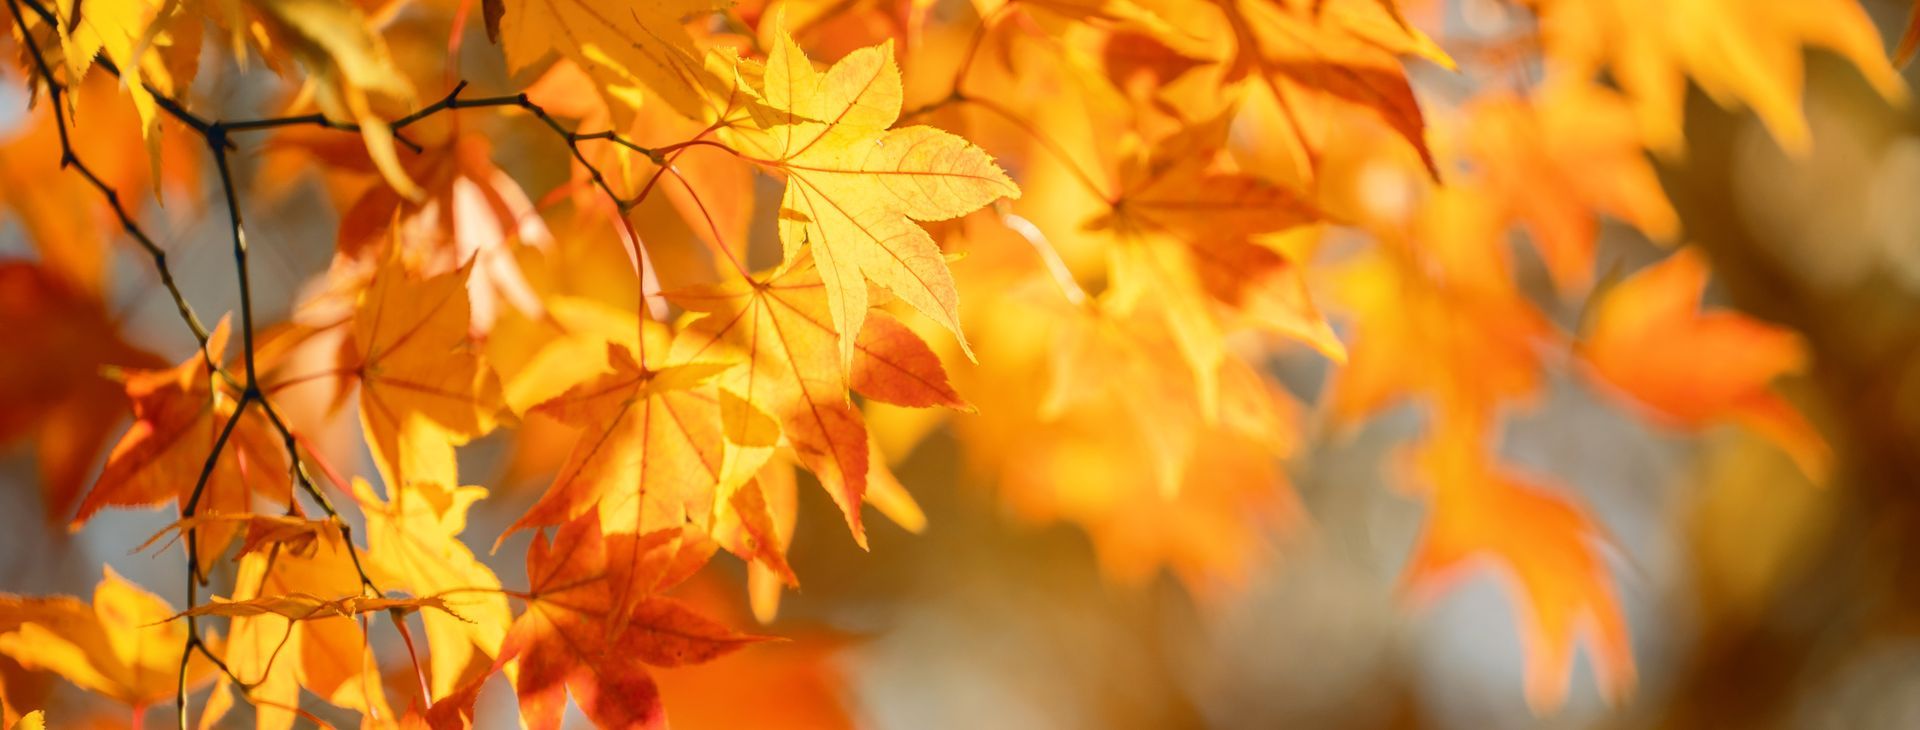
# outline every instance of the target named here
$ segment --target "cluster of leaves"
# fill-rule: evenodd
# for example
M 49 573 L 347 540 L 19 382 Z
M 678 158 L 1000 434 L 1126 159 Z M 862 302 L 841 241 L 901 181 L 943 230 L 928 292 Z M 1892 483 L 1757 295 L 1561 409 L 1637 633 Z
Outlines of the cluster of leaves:
M 1306 410 L 1264 371 L 1277 349 L 1302 344 L 1341 364 L 1319 410 L 1336 427 L 1412 402 L 1427 413 L 1427 435 L 1411 452 L 1407 477 L 1432 508 L 1407 584 L 1423 594 L 1488 563 L 1512 579 L 1529 665 L 1527 696 L 1541 708 L 1564 693 L 1576 641 L 1589 636 L 1603 690 L 1626 692 L 1634 674 L 1598 526 L 1561 491 L 1500 461 L 1501 426 L 1557 372 L 1576 373 L 1657 424 L 1690 430 L 1739 422 L 1776 441 L 1811 475 L 1827 469 L 1819 433 L 1774 389 L 1774 380 L 1805 365 L 1793 334 L 1727 311 L 1701 311 L 1706 259 L 1685 246 L 1636 274 L 1595 286 L 1595 245 L 1605 215 L 1672 245 L 1682 238 L 1647 154 L 1679 154 L 1685 84 L 1754 109 L 1788 148 L 1805 148 L 1797 105 L 1803 46 L 1843 53 L 1890 99 L 1905 93 L 1855 0 L 1747 4 L 1727 0 L 1532 0 L 1504 10 L 1532 18 L 1485 47 L 1537 49 L 1546 66 L 1536 88 L 1421 108 L 1406 65 L 1425 64 L 1462 77 L 1500 78 L 1541 61 L 1528 49 L 1456 62 L 1396 0 L 978 0 L 967 3 L 790 2 L 717 8 L 705 1 L 482 0 L 487 48 L 522 88 L 494 97 L 470 94 L 421 37 L 463 46 L 468 4 L 9 0 L 14 42 L 30 87 L 47 91 L 30 131 L 6 148 L 0 189 L 40 258 L 0 266 L 0 317 L 23 352 L 0 365 L 0 440 L 34 440 L 50 518 L 80 529 L 105 507 L 174 508 L 188 570 L 187 606 L 170 606 L 109 571 L 91 604 L 69 597 L 0 599 L 0 653 L 139 710 L 172 698 L 184 726 L 191 692 L 214 683 L 201 726 L 216 722 L 239 696 L 264 728 L 288 728 L 314 699 L 363 716 L 363 725 L 458 727 L 470 724 L 478 689 L 504 673 L 518 696 L 523 723 L 557 728 L 568 698 L 602 727 L 661 727 L 666 707 L 646 670 L 714 659 L 759 640 L 667 595 L 723 550 L 747 562 L 750 599 L 759 617 L 798 581 L 784 554 L 796 524 L 796 469 L 812 473 L 865 546 L 864 505 L 913 531 L 926 520 L 888 466 L 943 421 L 1017 514 L 1083 525 L 1117 580 L 1171 570 L 1198 592 L 1232 585 L 1296 515 L 1280 464 L 1305 438 Z M 271 133 L 283 169 L 317 167 L 342 206 L 331 268 L 273 327 L 255 323 L 242 208 L 249 205 L 229 158 Z M 165 251 L 144 232 L 129 201 L 193 186 L 208 159 L 225 199 L 241 296 L 239 312 L 208 329 L 174 283 Z M 455 448 L 501 429 L 518 431 L 516 472 L 556 474 L 544 493 L 499 539 L 532 530 L 525 589 L 508 588 L 462 541 L 470 507 L 488 490 L 461 484 Z M 108 220 L 148 253 L 198 346 L 173 368 L 125 339 L 107 309 Z M 304 82 L 287 116 L 229 122 L 195 112 L 189 93 L 205 46 Z M 495 160 L 490 139 L 545 146 L 566 170 L 537 198 Z M 339 447 L 321 442 L 331 415 L 352 410 L 378 487 L 336 469 Z M 368 633 L 383 613 L 405 644 L 419 687 L 390 686 Z M 1507 243 L 1521 229 L 1551 281 L 1550 294 L 1522 288 L 1521 257 Z M 781 186 L 774 212 L 755 213 L 756 177 Z M 1573 301 L 1591 314 L 1568 327 L 1549 315 Z M 123 412 L 133 419 L 86 482 Z M 1315 294 L 1345 317 L 1336 336 Z M 428 82 L 452 88 L 417 105 Z

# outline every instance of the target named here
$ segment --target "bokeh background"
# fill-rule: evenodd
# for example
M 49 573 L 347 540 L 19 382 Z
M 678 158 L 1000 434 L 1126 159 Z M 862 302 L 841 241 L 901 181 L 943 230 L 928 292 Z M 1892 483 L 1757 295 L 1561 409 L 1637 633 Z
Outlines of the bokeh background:
M 1690 239 L 1712 252 L 1718 275 L 1709 297 L 1807 333 L 1815 367 L 1787 386 L 1839 447 L 1842 464 L 1832 485 L 1811 485 L 1782 453 L 1737 428 L 1683 436 L 1654 429 L 1574 383 L 1553 383 L 1544 402 L 1508 428 L 1501 455 L 1576 491 L 1610 536 L 1608 557 L 1632 633 L 1639 688 L 1621 707 L 1602 702 L 1583 654 L 1565 707 L 1540 716 L 1526 706 L 1516 617 L 1498 582 L 1482 574 L 1422 610 L 1410 610 L 1397 585 L 1425 509 L 1395 486 L 1387 464 L 1420 426 L 1416 413 L 1394 413 L 1337 434 L 1309 407 L 1307 441 L 1285 466 L 1303 518 L 1265 544 L 1244 587 L 1198 595 L 1168 575 L 1130 586 L 1104 579 L 1086 535 L 1073 525 L 1030 523 L 1004 506 L 992 476 L 969 464 L 944 428 L 896 458 L 898 474 L 930 516 L 924 535 L 875 520 L 869 553 L 855 548 L 823 493 L 803 489 L 792 559 L 805 584 L 764 631 L 795 640 L 740 653 L 704 667 L 662 673 L 676 727 L 1069 728 L 1253 728 L 1920 727 L 1920 106 L 1885 102 L 1848 64 L 1811 51 L 1805 104 L 1814 139 L 1811 155 L 1787 155 L 1751 114 L 1725 111 L 1694 90 L 1687 107 L 1687 156 L 1659 161 L 1660 176 Z M 77 535 L 44 523 L 32 454 L 15 448 L 0 457 L 0 590 L 26 594 L 90 592 L 102 561 L 178 604 L 183 567 L 170 555 L 129 551 L 171 520 L 161 512 L 108 512 Z M 284 318 L 295 291 L 326 267 L 336 223 L 318 183 L 292 175 L 253 208 L 255 272 L 264 321 Z M 202 312 L 234 308 L 223 211 L 191 190 L 180 203 L 146 210 Z M 473 513 L 466 537 L 479 554 L 532 501 L 551 475 L 517 468 L 505 440 L 495 437 L 462 450 L 465 479 L 495 490 Z M 141 258 L 125 254 L 116 261 L 114 303 L 134 341 L 172 359 L 188 353 L 168 300 Z M 1449 47 L 1509 32 L 1518 15 L 1492 0 L 1430 2 L 1418 18 Z M 741 566 L 718 559 L 691 589 L 694 599 L 747 626 Z M 1332 366 L 1304 351 L 1271 363 L 1280 380 L 1305 404 L 1317 402 Z M 1599 260 L 1634 267 L 1661 252 L 1629 228 L 1605 228 Z M 1443 118 L 1461 79 L 1433 66 L 1414 66 L 1415 86 L 1430 114 Z M 30 115 L 15 77 L 0 96 L 0 138 L 19 139 Z M 234 109 L 258 108 L 268 98 L 262 85 L 235 74 L 213 94 Z M 481 726 L 514 727 L 511 693 L 497 685 L 482 695 Z M 524 583 L 522 534 L 488 560 L 507 585 Z M 1865 0 L 1886 39 L 1905 28 L 1906 2 Z M 32 255 L 17 220 L 0 224 L 0 254 Z M 70 688 L 55 688 L 55 699 L 83 716 L 88 703 Z M 289 174 L 257 158 L 243 176 Z M 1536 262 L 1521 277 L 1543 291 L 1547 275 Z M 34 357 L 8 346 L 0 334 L 0 358 Z M 495 140 L 509 167 L 515 140 Z M 12 144 L 5 156 L 44 153 Z M 354 433 L 350 414 L 334 427 Z

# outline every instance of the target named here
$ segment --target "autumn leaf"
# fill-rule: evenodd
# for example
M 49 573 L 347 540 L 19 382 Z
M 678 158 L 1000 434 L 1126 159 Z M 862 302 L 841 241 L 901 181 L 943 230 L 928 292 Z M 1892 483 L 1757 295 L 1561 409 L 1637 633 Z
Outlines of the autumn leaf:
M 540 407 L 542 411 L 582 431 L 559 476 L 541 499 L 508 530 L 560 524 L 598 508 L 609 526 L 638 535 L 678 526 L 689 520 L 705 522 L 719 471 L 719 408 L 711 392 L 700 387 L 725 367 L 711 364 L 685 364 L 653 370 L 641 364 L 626 347 L 608 344 L 604 354 L 612 372 L 576 386 Z
M 451 483 L 457 480 L 452 447 L 493 430 L 502 403 L 497 379 L 469 339 L 469 312 L 466 283 L 469 267 L 419 281 L 395 256 L 378 268 L 363 294 L 354 316 L 352 342 L 341 371 L 357 377 L 360 384 L 360 418 L 384 484 L 399 485 L 414 481 Z
M 711 0 L 674 0 L 628 5 L 592 0 L 485 0 L 489 36 L 497 40 L 504 50 L 510 72 L 518 72 L 556 54 L 571 61 L 590 75 L 619 121 L 628 119 L 648 92 L 683 115 L 696 118 L 703 116 L 702 95 L 717 82 L 711 79 L 683 23 L 720 7 Z
M 1635 673 L 1625 621 L 1600 552 L 1604 538 L 1581 507 L 1527 477 L 1488 460 L 1482 440 L 1483 426 L 1444 427 L 1417 450 L 1409 477 L 1429 487 L 1431 511 L 1402 581 L 1420 602 L 1430 602 L 1479 567 L 1490 567 L 1512 594 L 1520 619 L 1528 704 L 1538 712 L 1554 710 L 1564 701 L 1577 643 L 1584 640 L 1602 693 L 1611 702 L 1623 701 L 1633 688 Z
M 308 554 L 269 550 L 242 554 L 234 580 L 234 590 L 227 603 L 206 604 L 198 610 L 231 617 L 225 659 L 234 674 L 250 684 L 244 695 L 254 709 L 259 730 L 289 730 L 301 716 L 301 692 L 309 692 L 330 704 L 374 717 L 393 717 L 366 633 L 358 620 L 383 604 L 366 602 L 395 600 L 364 596 L 350 549 L 338 533 L 327 533 Z
M 1203 414 L 1215 414 L 1219 407 L 1218 371 L 1227 355 L 1226 336 L 1233 325 L 1248 321 L 1266 330 L 1305 341 L 1336 360 L 1345 359 L 1345 349 L 1298 283 L 1298 272 L 1284 256 L 1253 241 L 1254 235 L 1278 232 L 1321 220 L 1323 215 L 1296 193 L 1231 168 L 1219 160 L 1228 129 L 1225 116 L 1171 137 L 1121 163 L 1120 190 L 1110 204 L 1110 211 L 1088 222 L 1086 228 L 1113 237 L 1107 248 L 1112 283 L 1101 304 L 1117 317 L 1161 315 L 1192 372 Z
M 867 280 L 877 283 L 953 333 L 970 356 L 959 324 L 957 293 L 936 242 L 914 221 L 939 221 L 965 215 L 999 198 L 1018 198 L 1019 190 L 981 149 L 950 133 L 922 125 L 890 130 L 899 117 L 903 91 L 891 43 L 850 53 L 822 74 L 784 32 L 776 37 L 761 92 L 770 111 L 762 121 L 766 133 L 735 135 L 764 158 L 757 162 L 786 176 L 787 186 L 781 202 L 780 237 L 787 261 L 796 261 L 803 249 L 811 253 L 826 287 L 829 319 L 838 334 L 841 366 L 850 368 L 869 303 Z
M 1682 151 L 1684 108 L 1689 79 L 1723 107 L 1750 106 L 1782 146 L 1803 155 L 1812 141 L 1801 107 L 1804 49 L 1810 47 L 1830 50 L 1853 64 L 1885 99 L 1904 101 L 1907 88 L 1888 62 L 1871 19 L 1854 0 L 1804 0 L 1796 2 L 1745 3 L 1726 0 L 1634 0 L 1532 0 L 1538 6 L 1546 57 L 1581 80 L 1602 72 L 1610 73 L 1632 102 L 1650 148 L 1672 155 Z
M 468 509 L 488 494 L 482 487 L 451 488 L 428 482 L 416 482 L 391 489 L 392 499 L 383 502 L 366 482 L 356 479 L 353 488 L 366 520 L 369 569 L 377 575 L 380 585 L 387 590 L 403 590 L 439 601 L 442 605 L 422 604 L 442 610 L 422 612 L 430 653 L 432 692 L 436 700 L 454 694 L 477 649 L 489 657 L 496 655 L 512 615 L 498 579 L 458 538 L 465 530 Z
M 848 387 L 869 398 L 911 407 L 943 406 L 970 409 L 948 382 L 944 369 L 925 341 L 879 309 L 861 317 L 865 325 L 854 339 L 855 357 L 850 372 L 841 369 L 831 311 L 832 288 L 804 251 L 800 262 L 744 280 L 668 294 L 670 300 L 701 316 L 689 323 L 673 343 L 673 358 L 691 361 L 744 362 L 722 375 L 720 407 L 730 444 L 759 450 L 753 460 L 732 465 L 728 472 L 743 480 L 757 471 L 774 444 L 769 432 L 777 430 L 792 446 L 801 463 L 818 476 L 844 514 L 857 542 L 866 544 L 859 509 L 868 488 L 870 455 L 866 428 L 848 398 Z
M 1655 241 L 1672 242 L 1679 232 L 1679 221 L 1644 150 L 1644 142 L 1626 99 L 1615 92 L 1561 80 L 1537 90 L 1531 99 L 1500 96 L 1483 97 L 1471 107 L 1466 140 L 1473 163 L 1496 199 L 1525 228 L 1558 287 L 1568 293 L 1584 292 L 1592 277 L 1602 214 L 1630 223 Z
M 339 535 L 340 524 L 334 519 L 315 520 L 289 515 L 238 513 L 198 514 L 175 521 L 136 548 L 135 552 L 145 551 L 171 535 L 166 545 L 196 530 L 226 527 L 243 532 L 240 555 L 278 547 L 296 555 L 309 554 L 321 540 Z
M 601 728 L 665 728 L 666 718 L 657 687 L 646 666 L 668 667 L 705 662 L 762 639 L 735 632 L 698 614 L 672 598 L 650 594 L 640 599 L 622 628 L 610 634 L 608 622 L 615 608 L 605 572 L 610 554 L 596 518 L 563 524 L 550 542 L 544 533 L 536 536 L 528 554 L 529 601 L 507 634 L 499 661 L 518 661 L 519 673 L 515 683 L 523 723 L 534 730 L 557 730 L 570 692 L 587 718 Z
M 1237 52 L 1224 69 L 1227 80 L 1244 79 L 1256 84 L 1281 109 L 1287 128 L 1282 134 L 1306 180 L 1314 177 L 1334 126 L 1356 115 L 1376 119 L 1388 126 L 1413 149 L 1433 176 L 1440 172 L 1424 136 L 1425 119 L 1403 70 L 1402 57 L 1420 57 L 1447 67 L 1454 62 L 1428 37 L 1407 25 L 1375 0 L 1237 0 L 1222 5 Z
M 412 612 L 430 608 L 455 615 L 443 599 L 437 597 L 399 598 L 348 596 L 331 599 L 304 593 L 290 593 L 262 598 L 238 600 L 215 597 L 211 602 L 171 616 L 166 620 L 174 620 L 190 616 L 220 616 L 231 617 L 275 614 L 297 622 L 336 617 L 352 617 L 362 614 L 393 610 Z
M 173 611 L 162 599 L 121 578 L 111 567 L 105 567 L 103 580 L 96 588 L 90 604 L 68 596 L 34 598 L 0 594 L 0 652 L 33 669 L 55 672 L 77 686 L 137 709 L 171 700 L 180 681 L 190 688 L 207 683 L 216 669 L 197 654 L 187 665 L 182 679 L 182 653 L 188 638 L 185 625 L 166 621 Z
M 599 520 L 605 534 L 615 534 L 607 577 L 616 625 L 622 621 L 636 598 L 650 591 L 656 578 L 648 562 L 657 558 L 650 536 L 685 535 L 691 542 L 681 546 L 675 537 L 671 549 L 703 550 L 711 544 L 679 529 L 685 524 L 703 529 L 712 523 L 721 469 L 721 408 L 708 382 L 726 366 L 692 363 L 650 369 L 624 347 L 608 343 L 605 350 L 612 372 L 576 386 L 540 407 L 541 411 L 578 430 L 580 434 L 552 486 L 505 534 L 532 527 L 559 524 L 577 519 Z M 662 337 L 646 349 L 659 353 L 665 343 Z
M 124 389 L 131 400 L 135 420 L 108 455 L 106 465 L 79 507 L 72 524 L 77 530 L 105 507 L 155 507 L 174 502 L 184 515 L 192 504 L 195 512 L 248 513 L 254 494 L 283 505 L 291 497 L 287 456 L 277 435 L 256 408 L 239 415 L 217 460 L 207 463 L 222 432 L 235 417 L 236 397 L 208 365 L 208 359 L 218 362 L 228 339 L 228 324 L 224 319 L 208 339 L 206 355 L 197 352 L 171 370 L 127 372 Z M 197 532 L 202 568 L 216 560 L 235 535 L 235 526 L 215 524 Z M 203 485 L 200 475 L 210 466 Z
M 122 387 L 108 376 L 108 369 L 152 369 L 162 365 L 158 358 L 122 340 L 114 320 L 103 304 L 41 265 L 20 261 L 0 262 L 0 326 L 22 352 L 41 353 L 36 357 L 12 357 L 0 362 L 0 444 L 31 440 L 38 459 L 46 518 L 57 523 L 72 513 L 93 463 L 128 406 Z
M 1834 457 L 1828 444 L 1793 404 L 1772 389 L 1775 380 L 1807 369 L 1806 344 L 1797 333 L 1727 309 L 1701 307 L 1709 276 L 1708 262 L 1699 250 L 1689 247 L 1617 284 L 1599 297 L 1580 351 L 1592 374 L 1663 425 L 1696 431 L 1719 422 L 1735 422 L 1752 429 L 1784 450 L 1810 479 L 1824 481 Z

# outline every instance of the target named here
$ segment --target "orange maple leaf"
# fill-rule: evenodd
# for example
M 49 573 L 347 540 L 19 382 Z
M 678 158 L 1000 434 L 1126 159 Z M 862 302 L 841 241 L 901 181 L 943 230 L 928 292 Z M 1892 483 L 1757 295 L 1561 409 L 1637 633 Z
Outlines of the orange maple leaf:
M 1554 709 L 1564 700 L 1577 642 L 1586 638 L 1602 693 L 1611 701 L 1623 701 L 1636 679 L 1626 625 L 1600 552 L 1602 535 L 1580 506 L 1523 476 L 1488 461 L 1480 428 L 1445 425 L 1415 453 L 1412 478 L 1431 486 L 1431 513 L 1402 579 L 1414 598 L 1426 603 L 1463 579 L 1472 568 L 1492 567 L 1512 594 L 1522 628 L 1527 702 L 1538 712 Z
M 1313 178 L 1331 130 L 1353 114 L 1371 116 L 1386 124 L 1416 152 L 1430 173 L 1438 177 L 1438 167 L 1424 137 L 1425 119 L 1403 70 L 1402 57 L 1421 57 L 1450 68 L 1452 61 L 1435 43 L 1376 0 L 1238 0 L 1221 4 L 1238 51 L 1225 68 L 1227 81 L 1248 77 L 1258 82 L 1280 108 L 1287 129 L 1282 134 L 1305 178 Z
M 76 530 L 104 507 L 153 507 L 172 502 L 185 512 L 222 431 L 234 415 L 236 395 L 209 366 L 209 358 L 218 361 L 228 340 L 228 323 L 223 319 L 210 335 L 205 356 L 198 352 L 170 370 L 129 372 L 126 376 L 125 391 L 132 401 L 135 420 L 108 456 L 106 466 L 81 504 L 71 526 Z M 291 499 L 287 456 L 275 431 L 256 408 L 240 416 L 206 479 L 195 512 L 248 513 L 255 493 L 278 505 Z M 197 532 L 202 568 L 216 560 L 237 532 L 234 525 L 215 524 Z
M 70 514 L 85 484 L 86 474 L 127 408 L 124 388 L 106 375 L 109 368 L 150 369 L 162 366 L 160 359 L 123 341 L 103 304 L 41 263 L 0 261 L 0 330 L 8 333 L 11 347 L 35 356 L 0 359 L 0 444 L 30 438 L 35 446 L 47 518 L 58 521 Z
M 544 533 L 536 536 L 528 552 L 529 601 L 507 634 L 499 660 L 519 663 L 515 684 L 524 725 L 533 730 L 557 730 L 570 693 L 588 718 L 601 728 L 665 728 L 666 719 L 658 688 L 646 667 L 668 667 L 705 662 L 763 639 L 738 633 L 697 613 L 675 599 L 653 594 L 638 598 L 622 626 L 612 626 L 616 605 L 606 579 L 611 551 L 596 519 L 588 518 L 563 524 L 550 542 Z
M 453 447 L 493 430 L 501 403 L 500 385 L 469 337 L 468 267 L 422 280 L 413 277 L 394 254 L 374 273 L 354 314 L 351 346 L 343 355 L 348 365 L 340 370 L 358 378 L 360 385 L 360 418 L 384 484 L 398 485 L 414 479 L 445 484 L 458 482 Z
M 1727 309 L 1702 309 L 1702 298 L 1710 274 L 1705 256 L 1695 248 L 1686 248 L 1624 280 L 1601 295 L 1578 351 L 1597 379 L 1611 386 L 1658 422 L 1676 428 L 1696 431 L 1718 422 L 1735 422 L 1751 428 L 1784 449 L 1811 480 L 1823 481 L 1832 461 L 1831 449 L 1820 434 L 1793 405 L 1772 389 L 1772 383 L 1782 376 L 1806 370 L 1807 346 L 1797 333 Z
M 669 300 L 701 315 L 687 325 L 673 343 L 675 359 L 744 362 L 721 377 L 721 405 L 730 444 L 760 451 L 729 471 L 741 481 L 752 474 L 771 452 L 778 434 L 783 433 L 805 467 L 817 474 L 845 516 L 857 542 L 866 544 L 859 510 L 869 482 L 871 457 L 866 426 L 849 400 L 848 386 L 869 398 L 910 407 L 942 406 L 971 409 L 951 386 L 938 359 L 922 339 L 885 312 L 876 310 L 859 317 L 864 327 L 853 337 L 854 358 L 848 371 L 841 368 L 831 314 L 832 289 L 804 252 L 801 260 L 753 278 L 669 293 Z
M 1323 219 L 1318 210 L 1294 192 L 1234 169 L 1221 155 L 1231 117 L 1222 116 L 1169 137 L 1125 160 L 1119 172 L 1120 188 L 1107 211 L 1087 223 L 1087 229 L 1109 234 L 1108 254 L 1111 284 L 1100 305 L 1121 318 L 1158 312 L 1190 367 L 1203 413 L 1211 417 L 1219 408 L 1219 371 L 1227 354 L 1226 333 L 1243 324 L 1304 341 L 1339 362 L 1346 351 L 1306 294 L 1297 268 L 1282 255 L 1251 240 L 1254 235 L 1282 231 Z

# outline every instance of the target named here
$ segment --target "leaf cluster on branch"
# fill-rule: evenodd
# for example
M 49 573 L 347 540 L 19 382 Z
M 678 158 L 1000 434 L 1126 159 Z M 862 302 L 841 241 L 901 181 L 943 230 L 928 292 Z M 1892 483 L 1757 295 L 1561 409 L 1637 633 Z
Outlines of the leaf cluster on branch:
M 506 677 L 527 727 L 558 728 L 569 699 L 600 727 L 663 727 L 669 707 L 646 668 L 702 663 L 764 641 L 669 595 L 723 551 L 747 564 L 749 602 L 764 622 L 801 578 L 789 562 L 800 469 L 818 481 L 864 549 L 866 506 L 913 532 L 928 521 L 891 466 L 942 423 L 1017 516 L 1084 527 L 1108 576 L 1131 584 L 1168 570 L 1199 594 L 1232 589 L 1300 517 L 1283 466 L 1324 427 L 1341 431 L 1409 403 L 1427 419 L 1401 470 L 1430 513 L 1404 582 L 1425 597 L 1481 564 L 1510 579 L 1527 657 L 1526 695 L 1541 710 L 1559 703 L 1582 639 L 1610 698 L 1630 691 L 1635 671 L 1598 524 L 1553 481 L 1503 463 L 1499 435 L 1551 377 L 1571 373 L 1655 424 L 1689 432 L 1732 421 L 1773 440 L 1815 479 L 1831 469 L 1828 445 L 1774 382 L 1807 366 L 1797 334 L 1700 303 L 1711 267 L 1685 240 L 1647 156 L 1683 154 L 1682 104 L 1689 80 L 1726 105 L 1749 105 L 1789 149 L 1807 144 L 1798 105 L 1803 47 L 1837 50 L 1891 100 L 1906 94 L 1855 0 L 1747 5 L 1726 0 L 1530 0 L 1502 7 L 1525 28 L 1451 55 L 1395 0 L 989 0 L 931 3 L 484 1 L 469 24 L 470 2 L 7 0 L 21 83 L 37 96 L 31 132 L 0 151 L 0 196 L 39 256 L 0 264 L 0 323 L 33 358 L 0 364 L 0 439 L 36 442 L 49 520 L 83 530 L 105 508 L 171 508 L 178 519 L 147 545 L 185 552 L 185 605 L 173 607 L 108 570 L 93 599 L 0 597 L 0 654 L 133 708 L 172 702 L 179 726 L 210 726 L 243 701 L 261 728 L 288 728 L 325 703 L 376 727 L 467 727 L 488 678 Z M 250 244 L 278 220 L 244 217 L 296 173 L 320 178 L 341 210 L 329 267 L 277 324 L 258 315 Z M 224 217 L 239 308 L 207 325 L 149 223 L 147 202 L 187 199 L 203 174 Z M 121 236 L 141 250 L 195 345 L 176 366 L 136 346 L 108 310 L 107 261 Z M 467 534 L 467 514 L 490 490 L 462 484 L 457 448 L 502 431 L 518 434 L 512 472 L 554 475 L 542 494 L 499 536 Z M 281 116 L 225 119 L 199 72 L 251 64 L 291 82 Z M 1615 219 L 1676 250 L 1632 276 L 1595 278 L 1601 220 Z M 1336 365 L 1313 410 L 1269 373 L 1274 354 L 1304 345 Z M 524 588 L 509 588 L 465 542 L 532 532 Z M 1408 67 L 1470 86 L 1458 103 L 1422 104 Z M 1549 284 L 1528 289 L 1510 230 L 1522 231 Z M 1485 79 L 1545 64 L 1519 94 Z M 364 442 L 377 483 L 339 469 Z M 346 412 L 360 431 L 344 452 L 326 424 Z M 392 675 L 386 628 L 404 645 L 407 682 Z M 10 724 L 36 701 L 0 693 Z

